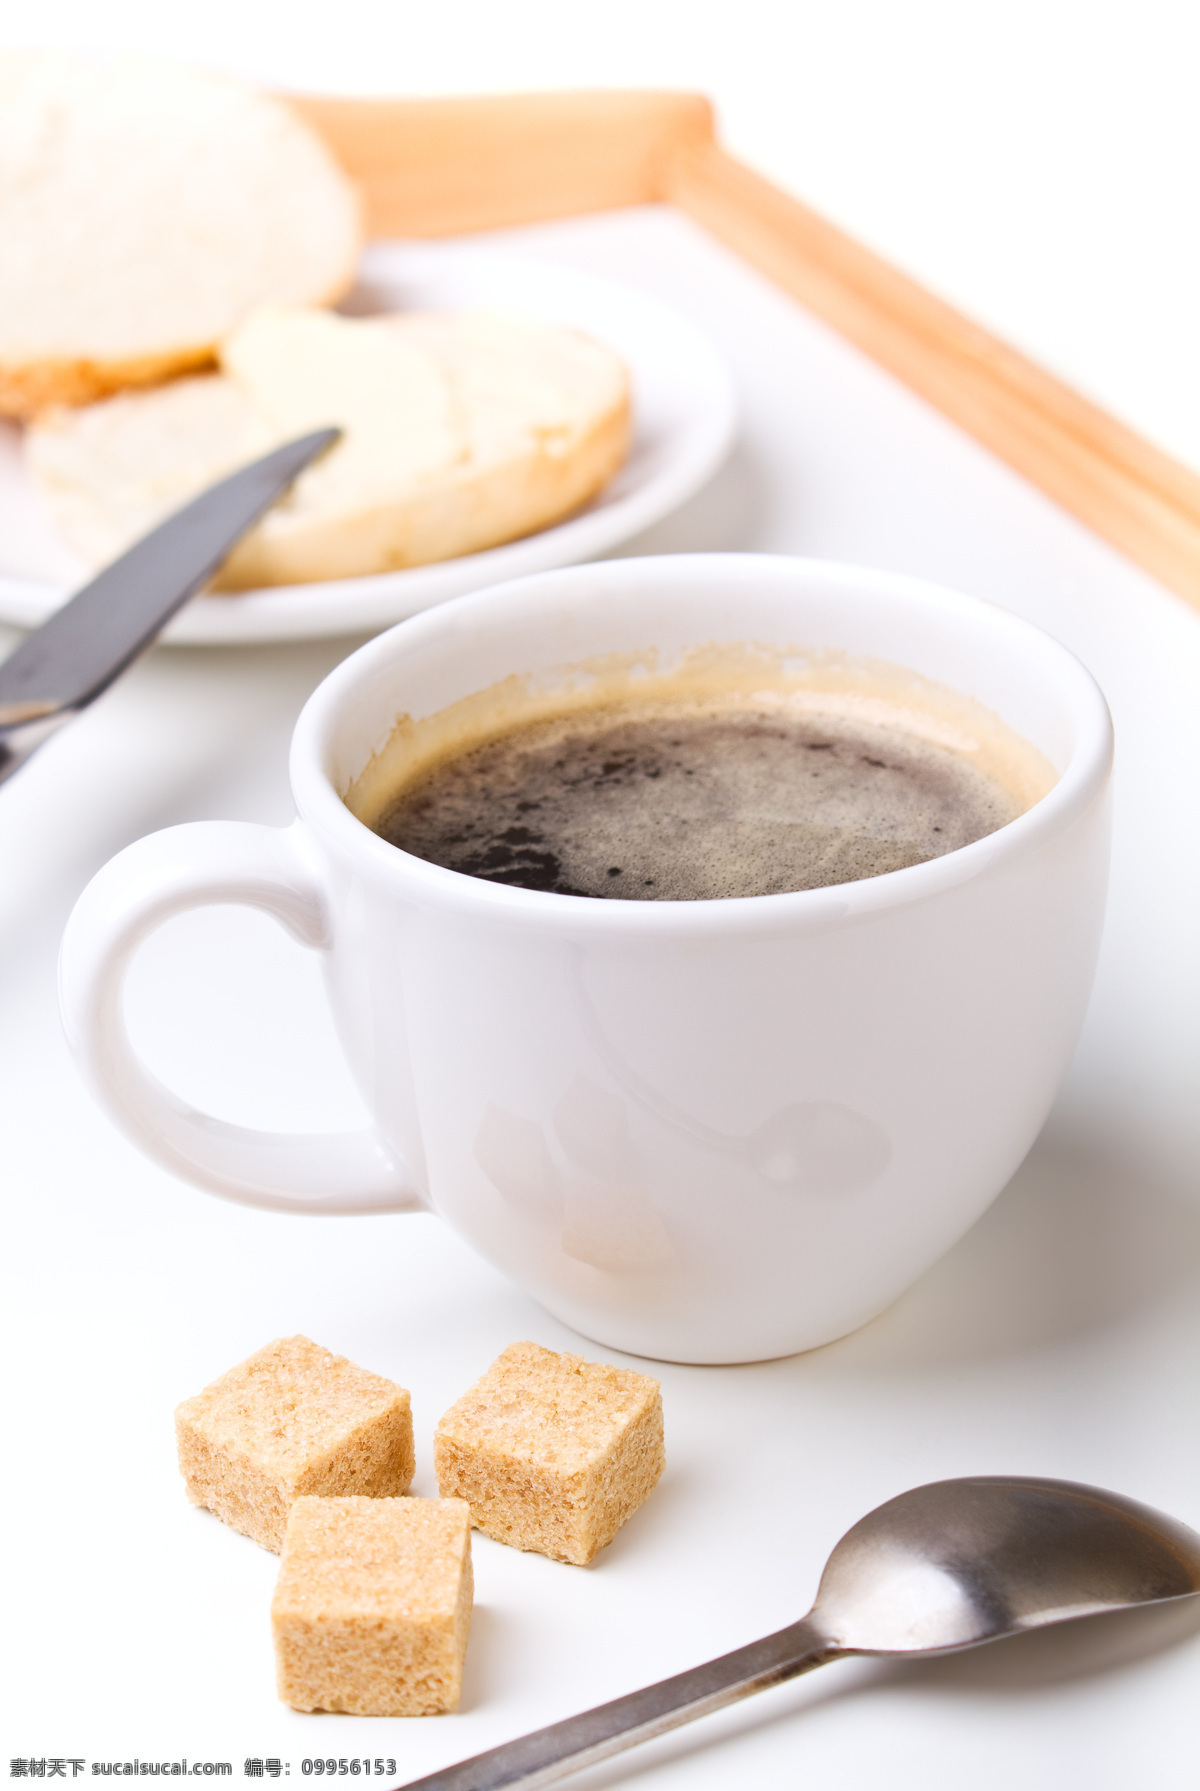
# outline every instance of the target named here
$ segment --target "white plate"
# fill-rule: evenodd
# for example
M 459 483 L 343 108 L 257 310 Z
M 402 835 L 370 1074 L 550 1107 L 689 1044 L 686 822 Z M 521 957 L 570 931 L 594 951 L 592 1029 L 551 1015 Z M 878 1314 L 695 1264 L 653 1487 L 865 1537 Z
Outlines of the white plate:
M 374 245 L 364 257 L 360 281 L 342 308 L 356 313 L 498 305 L 580 328 L 618 351 L 631 371 L 634 399 L 634 439 L 630 458 L 616 478 L 589 506 L 566 521 L 522 540 L 455 560 L 388 574 L 194 599 L 167 629 L 165 639 L 177 644 L 238 643 L 376 631 L 428 607 L 503 579 L 595 558 L 659 521 L 693 495 L 715 471 L 732 445 L 736 401 L 728 367 L 707 337 L 683 315 L 633 287 L 587 272 L 519 256 L 449 244 L 429 246 L 389 243 Z M 5 425 L 0 443 L 0 619 L 24 626 L 39 625 L 88 575 L 57 541 L 22 466 L 17 428 Z

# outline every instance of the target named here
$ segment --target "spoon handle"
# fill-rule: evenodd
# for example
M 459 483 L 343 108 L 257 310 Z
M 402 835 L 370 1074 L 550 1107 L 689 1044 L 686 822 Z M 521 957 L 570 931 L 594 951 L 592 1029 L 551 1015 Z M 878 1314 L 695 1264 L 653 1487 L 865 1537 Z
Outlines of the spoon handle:
M 537 1731 L 414 1781 L 399 1791 L 499 1791 L 512 1786 L 534 1791 L 621 1751 L 825 1663 L 842 1652 L 807 1619 L 707 1663 Z

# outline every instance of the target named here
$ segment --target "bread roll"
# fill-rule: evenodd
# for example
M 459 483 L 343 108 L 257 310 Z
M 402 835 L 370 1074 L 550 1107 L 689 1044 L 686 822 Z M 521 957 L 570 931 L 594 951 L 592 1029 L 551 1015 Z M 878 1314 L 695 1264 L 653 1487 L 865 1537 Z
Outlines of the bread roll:
M 218 588 L 232 590 L 371 574 L 456 557 L 534 532 L 579 507 L 605 484 L 625 458 L 630 430 L 627 374 L 615 353 L 571 330 L 518 316 L 487 312 L 350 319 L 318 310 L 272 307 L 256 312 L 221 348 L 222 372 L 43 416 L 27 433 L 27 460 L 66 539 L 92 564 L 103 564 L 199 489 L 278 443 L 329 423 L 341 424 L 345 439 L 311 468 L 238 546 L 221 572 Z
M 267 301 L 307 304 L 333 302 L 352 282 L 362 241 L 358 194 L 313 131 L 281 103 L 230 81 L 176 65 L 129 56 L 92 58 L 55 51 L 0 51 L 0 413 L 26 418 L 50 402 L 84 403 L 124 387 L 148 384 L 212 360 L 217 343 L 256 306 Z

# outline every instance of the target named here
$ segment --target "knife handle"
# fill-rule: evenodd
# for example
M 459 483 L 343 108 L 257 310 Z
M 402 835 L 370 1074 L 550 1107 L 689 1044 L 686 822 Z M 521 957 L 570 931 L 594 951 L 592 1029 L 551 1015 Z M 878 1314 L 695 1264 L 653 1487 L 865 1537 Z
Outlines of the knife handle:
M 307 858 L 299 825 L 283 830 L 238 823 L 205 822 L 168 829 L 132 844 L 99 872 L 77 903 L 64 934 L 60 963 L 60 996 L 67 1037 L 82 1073 L 102 1107 L 140 1148 L 174 1173 L 238 1203 L 275 1210 L 318 1214 L 417 1211 L 426 1207 L 381 1137 L 372 1130 L 334 1134 L 273 1134 L 235 1126 L 193 1109 L 150 1074 L 137 1058 L 125 1026 L 122 995 L 126 972 L 139 945 L 165 921 L 189 909 L 223 902 L 259 908 L 277 920 L 302 944 L 318 950 L 329 943 L 326 904 L 318 876 Z

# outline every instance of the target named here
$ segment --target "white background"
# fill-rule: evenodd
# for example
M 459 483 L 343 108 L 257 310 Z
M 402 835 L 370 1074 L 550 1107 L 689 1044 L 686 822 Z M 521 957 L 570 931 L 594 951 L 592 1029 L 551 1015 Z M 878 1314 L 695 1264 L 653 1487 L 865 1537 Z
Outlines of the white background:
M 0 41 L 127 45 L 190 57 L 296 90 L 411 94 L 583 86 L 662 86 L 703 90 L 716 100 L 727 146 L 1200 469 L 1200 234 L 1196 217 L 1200 164 L 1200 10 L 1189 0 L 597 0 L 170 0 L 3 0 Z
M 227 1758 L 355 1754 L 399 1757 L 399 1780 L 778 1627 L 801 1611 L 834 1539 L 863 1511 L 906 1485 L 958 1472 L 1032 1472 L 1111 1484 L 1200 1526 L 1196 1391 L 1200 1366 L 1200 963 L 1197 948 L 1200 626 L 1195 616 L 681 220 L 650 211 L 513 233 L 516 243 L 639 281 L 710 328 L 733 364 L 746 408 L 742 448 L 703 500 L 640 544 L 644 549 L 740 547 L 859 560 L 940 578 L 1038 620 L 1079 652 L 1110 694 L 1120 742 L 1113 894 L 1096 995 L 1075 1066 L 1044 1139 L 981 1225 L 888 1314 L 850 1340 L 788 1362 L 736 1370 L 662 1368 L 671 1467 L 656 1495 L 587 1574 L 477 1542 L 479 1604 L 461 1715 L 418 1725 L 297 1716 L 274 1701 L 266 1617 L 275 1560 L 184 1503 L 171 1455 L 171 1406 L 271 1336 L 298 1329 L 414 1389 L 420 1494 L 433 1493 L 428 1438 L 439 1411 L 515 1336 L 586 1350 L 429 1218 L 292 1221 L 240 1210 L 181 1186 L 140 1157 L 92 1106 L 69 1065 L 54 1006 L 54 962 L 64 917 L 88 876 L 127 840 L 177 821 L 219 816 L 283 824 L 290 816 L 285 743 L 302 700 L 351 642 L 153 654 L 0 792 L 0 1143 L 5 1204 L 5 1687 L 0 1776 L 11 1756 Z M 695 85 L 716 94 L 731 147 L 1078 382 L 1181 447 L 1196 410 L 1192 8 L 1043 5 L 634 6 L 251 4 L 39 9 L 41 35 L 175 49 L 291 87 L 410 91 L 607 83 Z M 1106 1622 L 918 1669 L 871 1663 L 835 1667 L 580 1780 L 586 1786 L 871 1788 L 1189 1791 L 1194 1781 L 1197 1618 L 1179 1610 L 1140 1624 Z M 261 919 L 225 912 L 176 922 L 143 954 L 132 981 L 131 1018 L 146 1055 L 183 1093 L 247 1124 L 355 1124 L 356 1107 L 321 1008 L 315 964 Z M 30 32 L 12 10 L 3 35 Z

